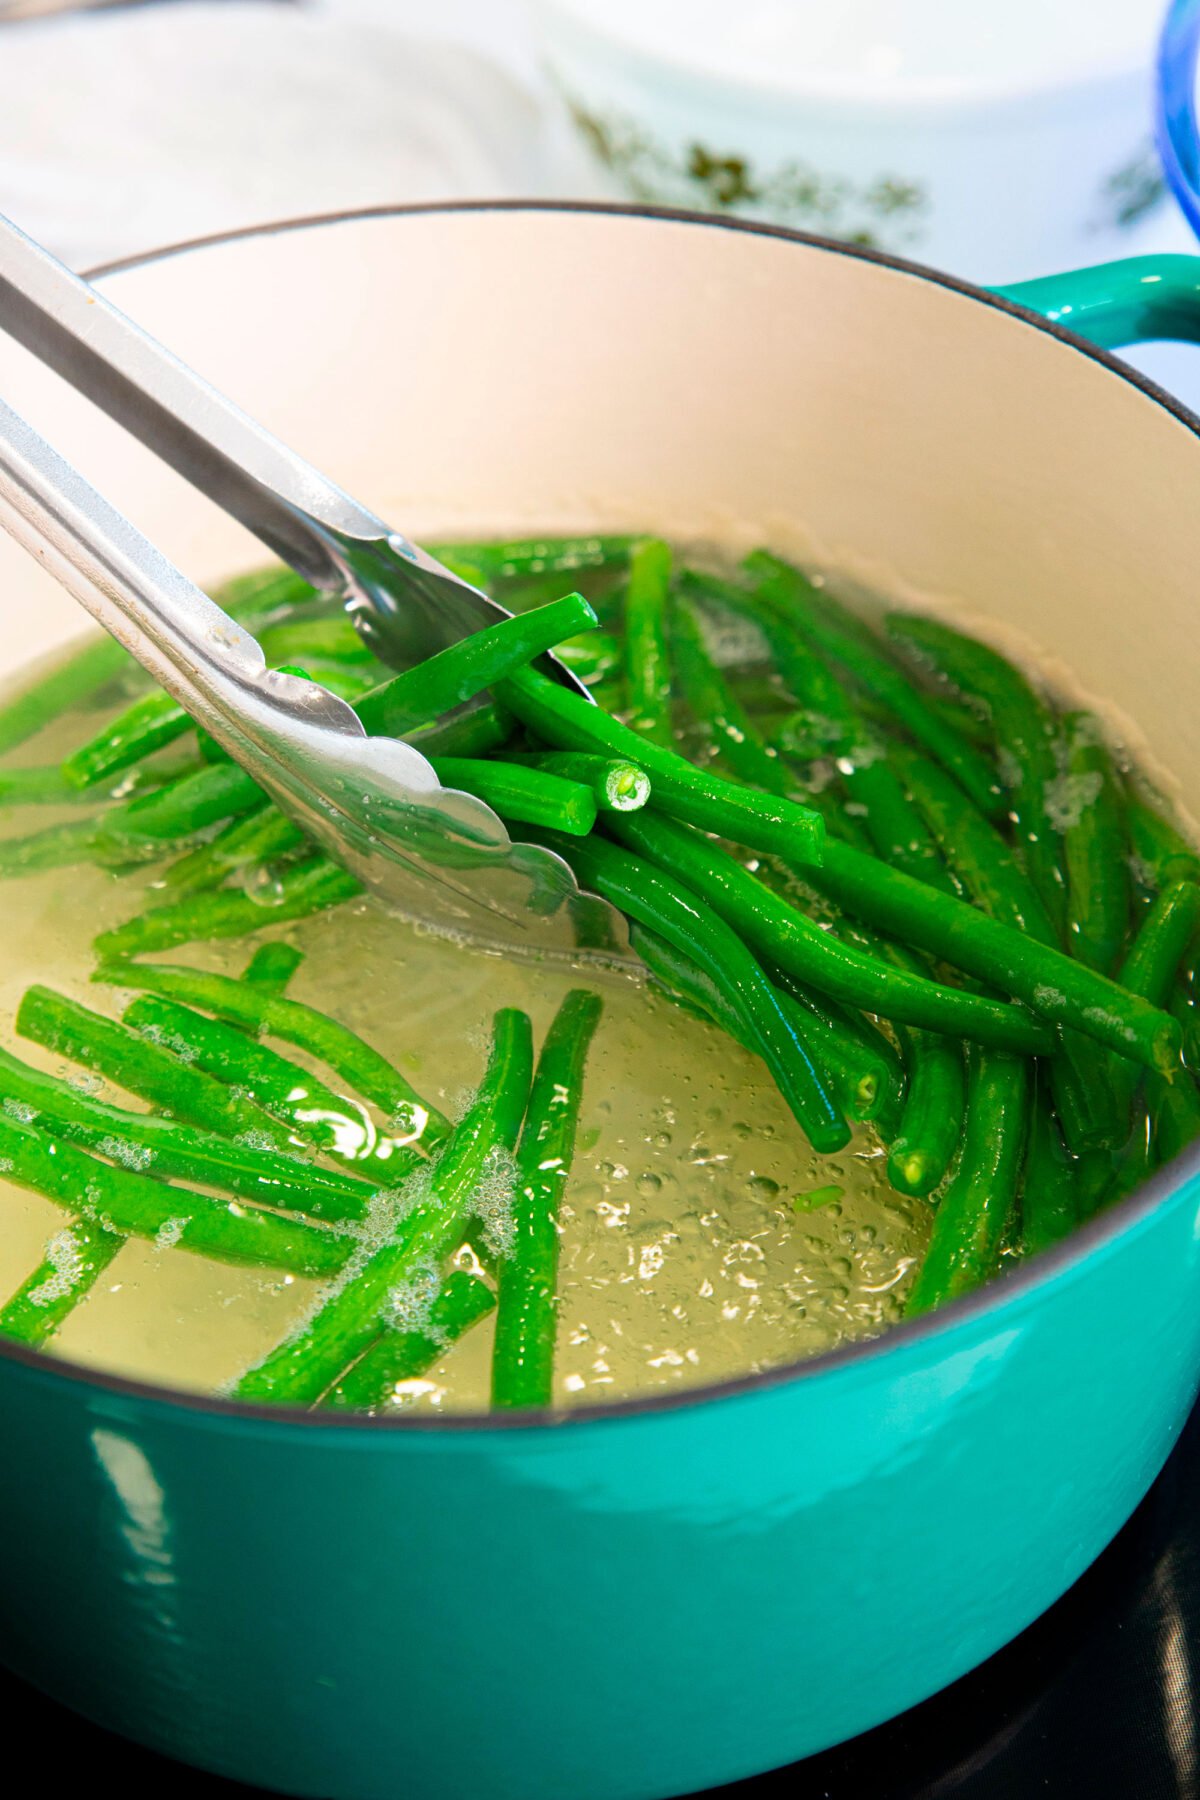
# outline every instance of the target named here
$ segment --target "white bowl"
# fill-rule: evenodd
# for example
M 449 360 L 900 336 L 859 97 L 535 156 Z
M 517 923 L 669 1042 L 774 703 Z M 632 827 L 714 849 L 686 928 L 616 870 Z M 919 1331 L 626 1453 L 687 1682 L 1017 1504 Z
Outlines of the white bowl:
M 617 190 L 639 200 L 760 218 L 926 259 L 976 279 L 1015 280 L 1057 266 L 1100 261 L 1127 252 L 1126 235 L 1163 197 L 1151 136 L 1150 65 L 1159 0 L 1012 0 L 1004 10 L 977 0 L 863 0 L 833 8 L 801 0 L 626 0 L 537 0 L 544 54 L 577 126 Z

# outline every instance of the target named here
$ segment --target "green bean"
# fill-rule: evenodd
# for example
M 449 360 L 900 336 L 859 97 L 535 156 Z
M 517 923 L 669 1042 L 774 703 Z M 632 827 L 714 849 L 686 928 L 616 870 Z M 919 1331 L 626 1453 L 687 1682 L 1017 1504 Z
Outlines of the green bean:
M 156 859 L 169 844 L 188 840 L 229 814 L 243 811 L 263 796 L 250 777 L 232 763 L 190 771 L 163 785 L 112 807 L 98 817 L 56 825 L 30 836 L 0 841 L 0 874 L 15 875 L 90 861 L 117 863 Z
M 1187 879 L 1171 883 L 1158 895 L 1139 928 L 1122 962 L 1119 977 L 1122 986 L 1158 1006 L 1166 1005 L 1185 955 L 1200 931 L 1200 885 Z
M 897 1132 L 890 1146 L 887 1166 L 890 1183 L 897 1191 L 914 1196 L 925 1196 L 940 1184 L 949 1169 L 963 1133 L 965 1092 L 962 1049 L 957 1043 L 936 1034 L 900 1026 L 899 1034 L 908 1074 Z
M 284 664 L 276 666 L 275 673 L 290 674 L 319 685 L 337 697 L 353 704 L 375 689 L 379 683 L 379 673 L 384 665 L 369 670 L 345 665 L 325 664 L 310 660 L 306 665 Z
M 1021 1193 L 1022 1246 L 1026 1255 L 1034 1255 L 1066 1238 L 1080 1223 L 1078 1164 L 1068 1155 L 1040 1075 L 1032 1113 Z
M 524 615 L 514 616 L 474 633 L 372 691 L 356 704 L 355 710 L 369 734 L 399 736 L 423 722 L 447 713 L 566 639 L 596 623 L 596 615 L 580 594 L 571 594 Z
M 221 1261 L 319 1277 L 335 1274 L 345 1264 L 352 1241 L 323 1227 L 179 1188 L 106 1164 L 60 1140 L 48 1138 L 0 1112 L 0 1156 L 6 1164 L 5 1178 L 97 1223 L 115 1235 L 144 1237 Z
M 923 1314 L 980 1285 L 994 1274 L 1007 1225 L 1013 1209 L 1025 1151 L 1030 1094 L 1029 1065 L 1025 1059 L 991 1049 L 972 1049 L 968 1057 L 966 1126 L 956 1172 L 936 1208 L 930 1244 L 905 1305 L 905 1318 Z
M 823 1070 L 838 1105 L 857 1120 L 873 1119 L 881 1109 L 895 1076 L 885 1054 L 873 1050 L 846 1027 L 841 1027 L 777 983 L 777 998 L 815 1064 Z M 631 928 L 631 943 L 656 980 L 670 991 L 674 999 L 682 998 L 688 1009 L 724 1030 L 752 1054 L 760 1054 L 739 1012 L 731 1006 L 713 979 L 672 944 L 639 924 Z
M 1147 1078 L 1146 1088 L 1152 1128 L 1154 1157 L 1158 1165 L 1170 1162 L 1200 1135 L 1200 1094 L 1191 1078 L 1177 1078 L 1170 1082 L 1153 1075 Z M 1124 1191 L 1129 1191 L 1139 1179 L 1150 1173 L 1149 1167 L 1136 1171 L 1135 1178 Z
M 307 663 L 310 659 L 345 664 L 383 666 L 356 628 L 347 612 L 339 611 L 327 617 L 295 621 L 287 620 L 268 626 L 257 635 L 268 667 L 282 664 Z
M 295 865 L 261 897 L 258 892 L 223 890 L 199 893 L 178 903 L 153 908 L 98 936 L 93 947 L 103 960 L 144 954 L 194 941 L 242 937 L 283 921 L 294 921 L 328 909 L 363 894 L 362 884 L 353 876 L 319 854 Z
M 515 1247 L 500 1269 L 492 1375 L 492 1402 L 497 1408 L 549 1406 L 553 1398 L 553 1372 L 557 1317 L 558 1216 L 571 1173 L 587 1054 L 603 1007 L 598 995 L 577 988 L 566 995 L 547 1034 L 537 1065 L 519 1148 L 514 1203 Z
M 188 1066 L 220 1080 L 287 1127 L 292 1136 L 370 1176 L 379 1185 L 397 1186 L 422 1159 L 414 1144 L 377 1131 L 366 1112 L 295 1063 L 225 1023 L 207 1018 L 174 1001 L 145 995 L 129 1004 L 122 1021 L 147 1041 L 170 1052 Z
M 37 1349 L 49 1341 L 115 1258 L 126 1241 L 125 1237 L 81 1216 L 55 1234 L 47 1245 L 44 1259 L 0 1310 L 0 1336 Z
M 22 806 L 96 806 L 105 802 L 125 800 L 138 793 L 153 791 L 196 771 L 198 766 L 193 758 L 178 758 L 171 762 L 155 762 L 134 770 L 125 771 L 112 782 L 102 781 L 92 788 L 81 790 L 66 781 L 59 764 L 0 771 L 0 809 Z
M 263 1148 L 151 1114 L 133 1113 L 79 1091 L 69 1083 L 35 1069 L 0 1048 L 0 1107 L 23 1124 L 37 1122 L 50 1134 L 78 1144 L 132 1170 L 195 1183 L 277 1208 L 306 1213 L 330 1221 L 362 1219 L 378 1186 L 300 1158 L 294 1151 Z
M 807 1035 L 817 1062 L 830 1070 L 840 1100 L 854 1118 L 872 1120 L 878 1128 L 897 1109 L 906 1078 L 900 1057 L 890 1040 L 859 1013 L 845 1010 L 839 1003 L 813 991 L 786 969 L 764 960 L 763 967 L 778 993 L 785 1011 L 803 1038 Z
M 191 729 L 194 723 L 184 708 L 170 695 L 159 689 L 154 689 L 136 700 L 97 734 L 64 760 L 62 770 L 66 781 L 77 789 L 84 789 L 110 777 L 153 754 Z
M 1021 850 L 1028 872 L 1058 933 L 1065 924 L 1065 890 L 1059 856 L 1060 846 L 1049 815 L 1048 798 L 1057 774 L 1054 717 L 1022 673 L 994 649 L 936 620 L 912 614 L 891 613 L 885 620 L 890 637 L 911 657 L 941 674 L 961 693 L 987 710 L 1002 754 L 999 773 L 1009 793 Z
M 589 687 L 619 675 L 622 663 L 622 644 L 612 633 L 597 630 L 580 637 L 564 640 L 555 647 L 555 655 L 558 661 Z
M 116 640 L 104 635 L 89 642 L 67 662 L 37 680 L 0 709 L 0 756 L 74 708 L 80 708 L 137 667 L 130 655 Z M 261 572 L 229 582 L 216 593 L 217 602 L 229 616 L 250 627 L 313 592 L 289 570 Z
M 638 924 L 656 932 L 700 967 L 715 983 L 726 1002 L 741 1019 L 748 1041 L 765 1061 L 787 1105 L 817 1151 L 834 1152 L 847 1144 L 850 1134 L 822 1076 L 758 962 L 731 928 L 684 884 L 665 871 L 597 837 L 570 840 L 558 833 L 538 833 L 539 839 L 558 851 L 574 870 L 582 885 L 612 902 Z
M 236 1398 L 296 1404 L 313 1403 L 365 1351 L 385 1327 L 388 1307 L 418 1272 L 435 1266 L 462 1238 L 465 1220 L 487 1170 L 513 1151 L 530 1090 L 533 1057 L 530 1021 L 525 1014 L 508 1008 L 495 1016 L 488 1067 L 476 1098 L 446 1144 L 428 1180 L 428 1190 L 390 1225 L 389 1235 L 360 1262 L 351 1263 L 344 1278 L 302 1325 L 243 1375 L 232 1391 Z
M 303 846 L 307 841 L 301 828 L 271 803 L 267 802 L 250 812 L 232 819 L 217 835 L 180 858 L 167 870 L 164 879 L 166 886 L 194 893 L 219 887 L 229 875 L 241 868 L 272 862 Z
M 775 605 L 789 626 L 809 645 L 842 665 L 901 725 L 928 754 L 951 773 L 985 816 L 996 818 L 1004 809 L 993 771 L 971 742 L 949 724 L 895 665 L 871 629 L 824 590 L 818 590 L 799 570 L 766 552 L 757 552 L 747 558 L 743 568 L 757 580 L 759 594 Z
M 422 725 L 404 733 L 404 739 L 426 756 L 483 756 L 506 745 L 513 734 L 515 722 L 511 714 L 494 702 L 477 700 L 443 720 L 426 720 Z
M 672 550 L 660 539 L 643 539 L 632 547 L 625 606 L 624 675 L 630 726 L 640 735 L 667 749 L 672 743 L 671 684 L 667 644 L 666 614 L 672 574 Z
M 1070 786 L 1068 818 L 1063 837 L 1067 885 L 1067 945 L 1073 955 L 1104 974 L 1113 974 L 1126 936 L 1130 910 L 1128 855 L 1120 796 L 1112 757 L 1104 742 L 1099 721 L 1087 713 L 1071 713 L 1064 718 L 1067 751 L 1066 778 Z
M 467 1331 L 495 1308 L 495 1294 L 484 1281 L 460 1268 L 450 1272 L 430 1308 L 428 1324 L 424 1329 L 403 1330 L 396 1328 L 386 1329 L 321 1399 L 321 1406 L 365 1412 L 376 1412 L 395 1396 L 398 1385 L 426 1374 Z
M 284 941 L 275 941 L 261 946 L 255 951 L 241 979 L 269 994 L 282 995 L 304 960 L 304 953 Z
M 506 821 L 547 826 L 583 836 L 596 824 L 597 806 L 590 786 L 541 770 L 504 761 L 464 758 L 436 757 L 430 760 L 440 782 L 446 787 L 467 792 L 484 801 Z
M 710 841 L 649 810 L 606 819 L 606 828 L 621 842 L 659 866 L 700 895 L 749 944 L 814 989 L 854 1007 L 907 1023 L 1034 1053 L 1052 1051 L 1056 1041 L 1046 1028 L 1019 1008 L 958 988 L 945 986 L 842 943 L 770 889 Z M 939 898 L 921 884 L 901 877 L 922 895 Z M 885 874 L 884 866 L 865 856 L 860 861 Z M 827 855 L 835 840 L 826 839 Z M 947 901 L 957 912 L 961 903 Z
M 810 651 L 794 642 L 777 614 L 752 607 L 751 616 L 763 628 L 785 681 L 797 688 L 804 685 L 838 760 L 838 768 L 852 804 L 859 806 L 874 847 L 888 862 L 948 892 L 958 892 L 922 820 L 887 761 L 877 736 L 833 671 L 822 666 L 819 684 L 814 680 Z M 737 774 L 769 792 L 795 795 L 795 783 L 733 698 L 730 688 L 709 658 L 698 629 L 680 607 L 679 632 L 681 654 L 678 665 L 691 709 L 713 728 L 718 751 Z
M 113 639 L 105 637 L 91 642 L 68 661 L 34 682 L 0 708 L 0 755 L 7 753 L 66 712 L 83 706 L 97 694 L 124 675 L 131 661 L 127 651 Z
M 27 990 L 17 1011 L 16 1028 L 18 1034 L 99 1075 L 175 1117 L 229 1137 L 244 1137 L 279 1147 L 287 1141 L 258 1108 L 226 1090 L 219 1081 L 179 1063 L 176 1058 L 128 1028 L 40 985 Z
M 0 840 L 0 877 L 11 878 L 96 861 L 99 849 L 98 831 L 94 819 L 70 821 L 48 827 L 30 835 Z
M 804 863 L 819 855 L 824 834 L 822 822 L 814 812 L 785 798 L 765 796 L 692 765 L 672 751 L 650 743 L 578 695 L 572 694 L 534 669 L 524 669 L 501 683 L 501 699 L 536 735 L 555 748 L 626 757 L 645 769 L 653 785 L 652 806 L 767 852 L 776 851 Z
M 542 770 L 589 786 L 599 810 L 620 812 L 638 810 L 648 802 L 651 792 L 650 778 L 640 767 L 628 761 L 580 752 L 507 753 L 505 760 Z
M 1183 1038 L 1183 1058 L 1185 1066 L 1194 1079 L 1200 1079 L 1200 1011 L 1190 990 L 1180 984 L 1172 995 L 1169 1003 L 1172 1014 L 1180 1024 Z
M 1162 807 L 1131 784 L 1126 796 L 1126 818 L 1133 855 L 1154 888 L 1161 889 L 1178 880 L 1200 881 L 1200 854 L 1171 821 Z
M 951 896 L 944 895 L 833 838 L 826 840 L 825 861 L 807 877 L 838 904 L 893 937 L 923 949 L 1021 999 L 1045 1020 L 1075 1029 L 1148 1068 L 1170 1069 L 1178 1062 L 1180 1039 L 1179 1025 L 1158 1008 L 1056 950 L 1027 938 Z
M 682 600 L 677 600 L 671 611 L 671 663 L 683 698 L 694 718 L 709 732 L 719 757 L 741 779 L 774 794 L 793 794 L 795 785 L 787 768 L 769 748 L 743 708 L 728 680 L 711 657 L 695 612 Z
M 948 774 L 929 759 L 897 745 L 893 755 L 909 789 L 973 901 L 992 918 L 1049 947 L 1059 947 L 1055 928 L 1038 892 L 1013 851 Z M 1055 1099 L 1070 1149 L 1077 1151 L 1120 1142 L 1127 1128 L 1109 1077 L 1105 1053 L 1089 1040 L 1067 1031 L 1051 1071 Z
M 102 848 L 114 855 L 138 850 L 142 845 L 166 847 L 227 818 L 245 813 L 262 802 L 262 791 L 247 773 L 232 762 L 202 768 L 152 793 L 138 796 L 107 812 L 100 822 L 98 840 Z
M 633 541 L 629 536 L 589 534 L 571 536 L 449 544 L 433 548 L 430 552 L 444 561 L 450 556 L 473 565 L 486 573 L 490 580 L 505 580 L 547 573 L 557 575 L 626 561 Z
M 113 962 L 99 967 L 92 980 L 175 999 L 259 1034 L 265 1034 L 290 1043 L 323 1062 L 362 1097 L 381 1110 L 395 1136 L 417 1140 L 429 1151 L 450 1135 L 449 1120 L 421 1099 L 397 1069 L 348 1027 L 303 1003 L 262 992 L 233 978 L 171 965 Z

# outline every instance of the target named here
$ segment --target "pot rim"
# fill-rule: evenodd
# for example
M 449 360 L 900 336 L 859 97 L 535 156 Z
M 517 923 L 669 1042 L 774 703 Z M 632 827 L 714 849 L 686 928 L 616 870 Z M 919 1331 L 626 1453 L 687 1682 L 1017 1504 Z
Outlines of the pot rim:
M 216 1421 L 358 1433 L 476 1434 L 511 1430 L 578 1429 L 697 1407 L 838 1374 L 866 1361 L 877 1362 L 927 1341 L 948 1336 L 1041 1290 L 1082 1265 L 1092 1253 L 1134 1231 L 1200 1175 L 1200 1139 L 1129 1196 L 1026 1264 L 932 1313 L 892 1326 L 880 1337 L 858 1341 L 815 1356 L 725 1381 L 559 1410 L 543 1408 L 504 1412 L 364 1417 L 346 1413 L 247 1403 L 136 1380 L 48 1355 L 0 1337 L 0 1365 L 11 1361 L 59 1382 L 94 1388 L 116 1397 L 209 1416 Z M 1015 318 L 1095 362 L 1161 407 L 1200 440 L 1200 418 L 1164 389 L 1105 350 L 1017 302 L 958 277 L 885 252 L 777 225 L 681 209 L 602 201 L 494 199 L 381 205 L 297 217 L 205 235 L 109 262 L 87 271 L 87 279 L 100 279 L 200 249 L 330 225 L 413 216 L 488 213 L 585 214 L 679 224 L 769 237 L 879 266 L 929 282 Z

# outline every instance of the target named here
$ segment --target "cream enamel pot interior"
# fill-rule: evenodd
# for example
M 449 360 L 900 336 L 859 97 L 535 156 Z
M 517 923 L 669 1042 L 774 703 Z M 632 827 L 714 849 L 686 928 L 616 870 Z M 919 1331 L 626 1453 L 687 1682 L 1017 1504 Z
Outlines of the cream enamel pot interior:
M 688 1792 L 802 1756 L 904 1709 L 989 1655 L 1067 1588 L 1122 1524 L 1166 1458 L 1200 1377 L 1200 1183 L 1191 1153 L 1122 1208 L 1002 1285 L 872 1344 L 719 1390 L 547 1420 L 352 1423 L 267 1413 L 158 1392 L 0 1348 L 0 1658 L 68 1703 L 144 1742 L 241 1780 L 336 1800 L 424 1800 L 476 1792 L 500 1799 L 635 1800 Z M 171 253 L 105 277 L 117 302 L 364 500 L 418 536 L 602 525 L 776 546 L 885 592 L 956 610 L 1046 657 L 1131 720 L 1195 806 L 1200 793 L 1195 587 L 1200 560 L 1200 425 L 1103 355 L 983 292 L 837 246 L 704 220 L 605 210 L 484 207 L 366 216 L 262 232 Z M 206 582 L 255 563 L 257 547 L 12 346 L 0 342 L 0 389 L 193 577 Z M 0 621 L 6 670 L 61 643 L 80 623 L 71 603 L 8 541 L 0 542 Z

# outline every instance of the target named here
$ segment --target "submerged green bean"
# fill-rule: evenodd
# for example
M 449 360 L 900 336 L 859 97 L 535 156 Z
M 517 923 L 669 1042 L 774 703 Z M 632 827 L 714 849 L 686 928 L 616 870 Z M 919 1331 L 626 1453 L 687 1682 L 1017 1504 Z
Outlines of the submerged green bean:
M 175 999 L 256 1033 L 268 1035 L 293 1044 L 323 1062 L 353 1089 L 382 1112 L 395 1136 L 421 1142 L 427 1152 L 446 1138 L 451 1129 L 447 1118 L 420 1098 L 396 1068 L 348 1027 L 302 1002 L 275 996 L 225 976 L 172 965 L 113 962 L 101 966 L 92 977 L 94 981 Z
M 758 590 L 808 644 L 839 663 L 885 709 L 932 758 L 952 774 L 984 815 L 994 819 L 1003 811 L 1003 802 L 993 770 L 971 741 L 953 727 L 893 663 L 887 649 L 866 624 L 833 598 L 825 589 L 817 589 L 798 569 L 767 553 L 758 552 L 747 558 L 743 568 L 758 582 Z
M 429 1310 L 428 1324 L 424 1328 L 404 1330 L 394 1327 L 382 1332 L 363 1355 L 326 1393 L 319 1404 L 327 1407 L 366 1412 L 379 1410 L 395 1395 L 398 1385 L 426 1374 L 468 1330 L 496 1308 L 494 1291 L 482 1279 L 459 1268 L 450 1272 Z
M 127 1241 L 125 1236 L 84 1217 L 78 1217 L 50 1238 L 43 1260 L 0 1309 L 0 1336 L 36 1349 L 48 1342 L 90 1291 Z
M 364 890 L 357 878 L 319 854 L 298 863 L 265 889 L 202 891 L 177 903 L 151 908 L 123 924 L 99 935 L 93 944 L 98 956 L 105 960 L 141 955 L 191 942 L 248 936 L 277 923 L 305 918 L 360 896 Z
M 304 960 L 304 952 L 283 941 L 275 941 L 261 946 L 255 951 L 242 977 L 243 981 L 271 994 L 282 995 Z
M 1002 752 L 999 773 L 1010 796 L 1023 860 L 1058 934 L 1065 925 L 1065 890 L 1060 859 L 1060 841 L 1050 818 L 1049 799 L 1058 773 L 1055 749 L 1056 726 L 1052 713 L 1018 668 L 987 644 L 961 633 L 940 621 L 909 613 L 891 613 L 885 621 L 890 638 L 908 655 L 946 678 L 958 691 L 987 710 Z
M 672 574 L 672 550 L 660 539 L 644 539 L 632 546 L 625 604 L 623 663 L 630 726 L 640 735 L 667 749 L 672 745 L 671 684 L 668 658 L 666 614 Z
M 359 1264 L 351 1264 L 346 1278 L 302 1325 L 242 1376 L 233 1390 L 236 1398 L 311 1405 L 385 1328 L 388 1302 L 422 1267 L 435 1267 L 462 1238 L 465 1219 L 484 1174 L 497 1153 L 512 1153 L 523 1116 L 532 1072 L 532 1040 L 529 1019 L 510 1008 L 495 1015 L 489 1064 L 476 1098 L 447 1143 L 429 1177 L 428 1191 L 396 1219 L 391 1235 Z
M 1040 1075 L 1033 1108 L 1021 1192 L 1022 1247 L 1026 1255 L 1033 1255 L 1056 1244 L 1075 1230 L 1080 1221 L 1078 1186 L 1078 1165 L 1068 1154 Z
M 169 1051 L 186 1065 L 218 1079 L 286 1126 L 291 1135 L 371 1178 L 378 1185 L 397 1186 L 422 1159 L 414 1144 L 377 1131 L 366 1111 L 333 1090 L 312 1073 L 226 1023 L 209 1019 L 177 1002 L 145 994 L 130 1004 L 123 1016 L 124 1023 L 150 1043 Z
M 28 988 L 16 1013 L 17 1034 L 99 1075 L 175 1117 L 226 1136 L 283 1146 L 288 1140 L 257 1107 L 229 1092 L 221 1083 L 200 1072 L 180 1064 L 176 1058 L 123 1025 L 91 1011 L 41 985 Z
M 229 1263 L 274 1268 L 309 1276 L 332 1276 L 345 1263 L 352 1240 L 319 1226 L 179 1188 L 104 1163 L 63 1141 L 51 1139 L 0 1111 L 0 1155 L 6 1164 L 5 1180 L 36 1192 L 120 1236 L 138 1236 Z
M 801 1001 L 794 990 L 775 981 L 779 1002 L 811 1056 L 815 1066 L 822 1070 L 837 1102 L 851 1117 L 860 1120 L 874 1119 L 884 1105 L 895 1076 L 885 1050 L 875 1048 L 816 1008 L 807 996 Z M 677 999 L 682 999 L 690 1009 L 722 1028 L 752 1054 L 760 1054 L 738 1011 L 732 1007 L 714 980 L 677 947 L 642 925 L 631 927 L 631 944 L 656 979 Z
M 627 561 L 633 540 L 629 536 L 612 534 L 577 534 L 568 536 L 549 536 L 515 540 L 489 540 L 436 546 L 431 552 L 443 561 L 450 557 L 474 565 L 492 580 L 501 581 L 549 573 L 555 575 Z
M 572 1166 L 587 1054 L 603 1007 L 598 995 L 576 988 L 565 997 L 548 1032 L 537 1065 L 518 1153 L 516 1190 L 513 1208 L 516 1245 L 500 1269 L 492 1377 L 492 1402 L 495 1407 L 537 1407 L 551 1404 L 557 1315 L 558 1217 Z
M 1014 1206 L 1025 1149 L 1030 1091 L 1028 1062 L 1007 1052 L 979 1048 L 969 1054 L 966 1124 L 957 1170 L 936 1208 L 930 1244 L 905 1305 L 905 1318 L 920 1315 L 978 1287 L 994 1274 L 1007 1225 Z
M 651 809 L 606 820 L 606 829 L 619 840 L 693 889 L 749 944 L 813 988 L 851 1006 L 895 1020 L 1034 1053 L 1045 1053 L 1055 1048 L 1054 1034 L 1023 1010 L 988 997 L 938 983 L 843 943 L 787 902 L 709 840 L 672 821 L 658 816 Z M 886 873 L 883 865 L 864 855 L 862 862 Z M 932 891 L 911 880 L 907 884 L 924 896 Z M 827 855 L 835 840 L 827 839 Z
M 165 886 L 191 893 L 217 888 L 231 874 L 239 869 L 271 862 L 302 847 L 306 841 L 303 830 L 271 803 L 267 802 L 249 813 L 233 819 L 214 837 L 176 861 L 165 873 Z
M 100 1100 L 0 1049 L 0 1091 L 4 1093 L 3 1110 L 23 1123 L 36 1123 L 51 1135 L 64 1138 L 136 1172 L 193 1182 L 278 1208 L 307 1213 L 331 1221 L 362 1219 L 379 1183 L 363 1181 L 301 1158 L 298 1149 L 259 1147 L 259 1132 L 234 1138 L 154 1114 L 134 1113 Z
M 612 902 L 636 923 L 650 929 L 691 959 L 710 977 L 741 1022 L 748 1041 L 764 1059 L 786 1103 L 816 1150 L 831 1153 L 845 1146 L 850 1133 L 818 1068 L 758 962 L 733 930 L 685 885 L 664 870 L 597 837 L 570 839 L 555 833 L 538 834 L 571 865 L 582 885 Z
M 1169 1015 L 1059 951 L 1028 938 L 951 896 L 943 895 L 843 843 L 827 838 L 824 863 L 809 874 L 810 881 L 848 910 L 892 936 L 923 949 L 1021 999 L 1046 1020 L 1079 1031 L 1145 1067 L 1169 1070 L 1179 1061 L 1180 1029 Z
M 193 722 L 185 709 L 170 695 L 159 689 L 154 689 L 136 700 L 97 734 L 69 755 L 62 764 L 63 778 L 76 789 L 84 789 L 113 776 L 176 740 L 193 727 Z
M 1066 778 L 1070 786 L 1068 818 L 1063 837 L 1067 885 L 1067 945 L 1072 954 L 1103 974 L 1113 973 L 1128 929 L 1130 906 L 1128 856 L 1119 790 L 1111 753 L 1105 745 L 1099 721 L 1087 713 L 1073 713 L 1066 716 Z

